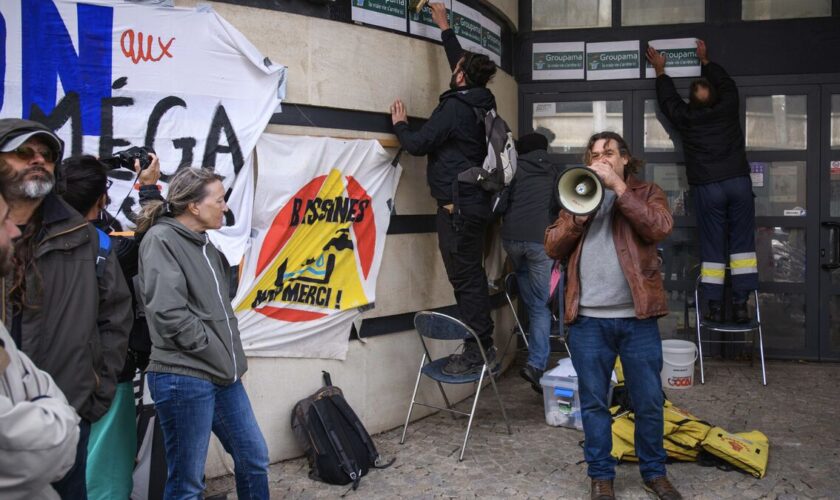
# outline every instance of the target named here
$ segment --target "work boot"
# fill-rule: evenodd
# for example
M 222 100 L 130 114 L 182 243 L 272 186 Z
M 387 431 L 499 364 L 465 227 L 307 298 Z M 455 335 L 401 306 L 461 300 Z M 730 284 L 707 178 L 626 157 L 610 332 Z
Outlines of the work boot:
M 542 387 L 540 383 L 540 379 L 543 375 L 544 371 L 534 367 L 531 365 L 526 363 L 524 367 L 520 369 L 519 373 L 521 377 L 530 383 L 532 388 L 538 393 L 542 395 Z
M 747 302 L 745 301 L 743 302 L 735 302 L 732 304 L 733 316 L 733 322 L 739 324 L 744 324 L 750 322 L 750 317 L 747 306 Z
M 708 302 L 708 310 L 704 318 L 706 321 L 716 323 L 724 323 L 724 311 L 722 301 L 710 300 Z
M 463 346 L 463 353 L 450 355 L 447 363 L 442 370 L 444 374 L 453 376 L 479 373 L 484 363 L 480 349 L 476 343 L 472 342 L 465 342 Z M 485 350 L 490 369 L 492 368 L 495 358 L 496 348 L 493 346 Z
M 670 482 L 666 476 L 660 476 L 649 481 L 645 481 L 644 484 L 646 490 L 654 493 L 660 500 L 682 500 L 682 496 Z
M 591 479 L 591 500 L 615 500 L 614 488 L 612 479 Z

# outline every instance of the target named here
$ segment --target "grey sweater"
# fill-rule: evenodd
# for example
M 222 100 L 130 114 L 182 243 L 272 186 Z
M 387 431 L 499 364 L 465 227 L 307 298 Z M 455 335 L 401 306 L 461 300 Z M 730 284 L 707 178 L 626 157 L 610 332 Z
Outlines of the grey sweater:
M 142 296 L 153 346 L 147 371 L 173 373 L 201 378 L 223 386 L 233 383 L 246 371 L 247 364 L 240 339 L 237 322 L 228 296 L 230 269 L 222 254 L 210 243 L 206 233 L 195 233 L 173 218 L 164 217 L 145 234 L 140 247 L 139 276 Z
M 613 190 L 605 190 L 604 201 L 585 234 L 580 263 L 581 294 L 580 301 L 580 315 L 599 318 L 616 318 L 635 317 L 633 298 L 616 253 L 612 228 L 614 203 L 617 195 Z

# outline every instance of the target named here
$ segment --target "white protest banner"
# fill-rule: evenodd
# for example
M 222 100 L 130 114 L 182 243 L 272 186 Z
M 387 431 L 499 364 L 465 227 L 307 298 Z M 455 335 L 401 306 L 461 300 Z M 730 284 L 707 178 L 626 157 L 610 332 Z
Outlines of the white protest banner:
M 533 43 L 532 79 L 537 80 L 570 79 L 583 79 L 585 75 L 584 69 L 585 47 L 585 42 L 567 42 L 563 43 Z
M 501 63 L 501 26 L 488 19 L 476 10 L 456 0 L 452 0 L 452 21 L 451 25 L 463 49 L 477 53 L 485 54 L 499 66 Z
M 264 134 L 258 143 L 259 181 L 254 200 L 253 228 L 255 236 L 241 268 L 241 282 L 234 303 L 245 351 L 254 356 L 310 357 L 345 359 L 352 322 L 375 301 L 375 287 L 401 167 L 391 166 L 391 158 L 377 141 L 285 136 Z
M 639 40 L 629 41 L 593 43 L 586 43 L 586 63 L 587 80 L 604 80 L 638 78 L 640 73 L 640 61 Z
M 419 13 L 411 10 L 409 14 L 409 33 L 437 41 L 441 41 L 441 32 L 432 19 L 431 10 L 428 3 L 422 7 Z M 447 9 L 447 16 L 451 24 L 452 14 L 452 0 L 447 0 L 443 1 L 437 0 L 431 3 L 444 3 Z
M 406 22 L 407 0 L 352 0 L 351 17 L 353 21 L 386 28 L 402 32 L 406 32 Z
M 672 39 L 652 40 L 647 43 L 649 45 L 666 56 L 665 73 L 672 77 L 691 77 L 700 76 L 701 72 L 701 67 L 699 59 L 697 55 L 696 38 L 681 38 L 679 39 Z M 656 74 L 654 68 L 646 60 L 646 78 L 655 78 Z
M 210 9 L 166 8 L 108 2 L 85 3 L 68 0 L 29 0 L 21 2 L 4 1 L 0 6 L 0 14 L 5 24 L 5 50 L 0 51 L 0 117 L 21 117 L 40 121 L 55 131 L 65 142 L 65 157 L 86 153 L 105 158 L 133 146 L 151 146 L 161 158 L 163 188 L 181 165 L 211 167 L 223 176 L 231 210 L 226 227 L 210 236 L 231 262 L 239 262 L 250 233 L 250 205 L 253 195 L 252 151 L 271 116 L 278 108 L 285 93 L 285 67 L 269 61 L 231 25 Z M 111 170 L 110 212 L 131 221 L 138 206 L 134 171 Z

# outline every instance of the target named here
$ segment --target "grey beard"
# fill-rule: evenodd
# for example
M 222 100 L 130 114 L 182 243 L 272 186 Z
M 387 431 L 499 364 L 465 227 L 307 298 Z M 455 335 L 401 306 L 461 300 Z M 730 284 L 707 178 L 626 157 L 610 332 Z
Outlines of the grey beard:
M 19 195 L 24 198 L 31 199 L 39 199 L 44 197 L 51 192 L 54 186 L 54 180 L 50 179 L 51 180 L 27 180 L 20 183 L 17 189 Z

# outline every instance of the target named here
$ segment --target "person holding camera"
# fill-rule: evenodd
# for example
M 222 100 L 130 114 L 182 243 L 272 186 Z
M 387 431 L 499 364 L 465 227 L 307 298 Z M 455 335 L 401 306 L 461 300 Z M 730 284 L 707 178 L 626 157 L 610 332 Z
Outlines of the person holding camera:
M 128 355 L 117 379 L 117 390 L 112 406 L 102 418 L 92 425 L 87 460 L 87 487 L 89 499 L 129 498 L 132 487 L 132 479 L 137 445 L 133 382 L 137 369 L 144 370 L 148 362 L 150 347 L 148 328 L 144 317 L 138 314 L 134 281 L 137 274 L 140 236 L 134 237 L 113 235 L 122 230 L 118 221 L 108 213 L 110 180 L 107 173 L 114 167 L 91 156 L 77 156 L 65 160 L 62 165 L 67 187 L 63 199 L 101 231 L 110 235 L 112 251 L 116 255 L 132 296 L 132 304 L 135 312 L 131 327 Z M 151 200 L 163 200 L 157 185 L 160 175 L 160 164 L 155 154 L 146 152 L 147 158 L 131 160 L 138 175 L 141 208 Z M 141 163 L 148 167 L 141 169 Z
M 62 498 L 86 499 L 85 473 L 88 440 L 91 425 L 106 413 L 115 395 L 118 375 L 124 364 L 131 325 L 131 296 L 114 254 L 103 258 L 100 252 L 101 238 L 97 230 L 59 196 L 64 187 L 62 169 L 57 167 L 62 155 L 63 144 L 54 133 L 38 122 L 18 119 L 0 119 L 0 170 L 12 179 L 7 189 L 12 218 L 23 234 L 15 243 L 13 270 L 2 278 L 2 310 L 3 320 L 16 344 L 36 365 L 50 374 L 82 419 L 75 465 L 62 480 L 53 485 Z

